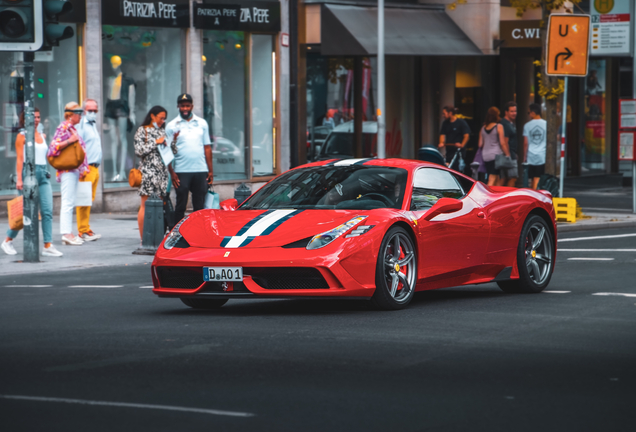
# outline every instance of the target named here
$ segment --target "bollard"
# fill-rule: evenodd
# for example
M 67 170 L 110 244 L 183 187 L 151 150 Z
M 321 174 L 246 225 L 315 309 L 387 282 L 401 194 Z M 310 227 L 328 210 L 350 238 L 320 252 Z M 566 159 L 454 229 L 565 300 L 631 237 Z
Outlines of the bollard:
M 529 167 L 528 163 L 524 162 L 522 165 L 523 174 L 522 181 L 523 182 L 522 185 L 523 188 L 528 188 L 529 186 L 529 182 L 528 173 Z
M 147 199 L 145 206 L 144 224 L 141 247 L 133 252 L 133 254 L 140 255 L 154 255 L 164 236 L 164 226 L 163 201 L 154 194 Z
M 249 186 L 248 186 L 244 183 L 243 183 L 235 190 L 234 195 L 234 197 L 237 201 L 240 206 L 245 200 L 251 196 L 251 190 Z

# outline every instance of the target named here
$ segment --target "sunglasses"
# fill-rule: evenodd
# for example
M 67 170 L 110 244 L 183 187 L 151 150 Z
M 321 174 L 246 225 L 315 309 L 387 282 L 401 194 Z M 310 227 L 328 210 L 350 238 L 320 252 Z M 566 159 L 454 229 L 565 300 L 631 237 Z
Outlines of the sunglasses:
M 98 113 L 98 110 L 87 110 L 88 113 Z

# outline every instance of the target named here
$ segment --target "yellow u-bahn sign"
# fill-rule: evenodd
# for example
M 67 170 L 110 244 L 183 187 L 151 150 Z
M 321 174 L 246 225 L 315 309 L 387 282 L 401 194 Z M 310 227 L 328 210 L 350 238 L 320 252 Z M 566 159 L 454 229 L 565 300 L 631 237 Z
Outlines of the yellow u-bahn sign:
M 548 75 L 559 76 L 586 76 L 588 72 L 588 64 L 590 44 L 590 15 L 554 14 L 549 17 L 547 39 L 546 72 Z

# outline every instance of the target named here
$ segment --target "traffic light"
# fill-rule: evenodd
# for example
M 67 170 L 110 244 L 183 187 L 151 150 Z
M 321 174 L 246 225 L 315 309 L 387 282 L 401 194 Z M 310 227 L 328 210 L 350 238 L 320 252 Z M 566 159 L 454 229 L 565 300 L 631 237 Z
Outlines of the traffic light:
M 74 32 L 72 27 L 64 24 L 59 24 L 59 15 L 73 11 L 72 10 L 72 5 L 69 1 L 53 0 L 40 0 L 43 4 L 43 9 L 44 15 L 43 19 L 44 35 L 45 36 L 44 47 L 49 48 L 53 46 L 59 46 L 59 41 L 70 38 L 74 36 Z
M 0 0 L 0 51 L 36 51 L 41 48 L 43 41 L 43 30 L 41 25 L 42 19 L 42 0 Z

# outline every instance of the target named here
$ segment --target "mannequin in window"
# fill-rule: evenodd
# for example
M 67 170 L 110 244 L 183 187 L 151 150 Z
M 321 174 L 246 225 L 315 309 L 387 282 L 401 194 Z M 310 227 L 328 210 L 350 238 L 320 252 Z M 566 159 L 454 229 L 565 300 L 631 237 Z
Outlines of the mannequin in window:
M 113 181 L 125 181 L 127 177 L 126 172 L 126 160 L 128 153 L 128 148 L 127 133 L 131 131 L 136 123 L 135 108 L 135 82 L 121 71 L 122 61 L 121 57 L 114 55 L 110 60 L 114 75 L 108 78 L 107 83 L 108 88 L 106 92 L 107 98 L 105 116 L 108 124 L 111 147 Z

